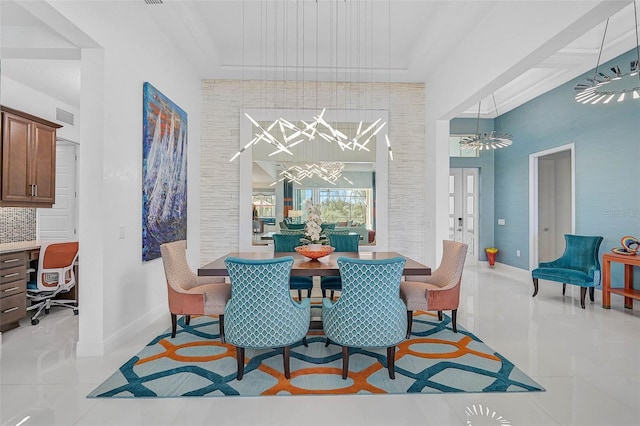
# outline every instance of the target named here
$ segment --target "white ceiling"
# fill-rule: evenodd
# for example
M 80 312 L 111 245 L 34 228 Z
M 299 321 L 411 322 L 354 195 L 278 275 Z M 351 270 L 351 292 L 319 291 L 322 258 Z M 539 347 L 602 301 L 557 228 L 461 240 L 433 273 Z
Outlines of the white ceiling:
M 495 50 L 511 41 L 514 50 L 527 46 L 519 64 L 527 63 L 526 69 L 491 70 L 496 77 L 485 88 L 468 95 L 455 115 L 473 117 L 477 114 L 478 100 L 482 100 L 482 116 L 494 118 L 493 91 L 499 113 L 504 113 L 591 69 L 596 65 L 606 19 L 610 16 L 601 63 L 636 47 L 632 0 L 518 1 L 461 0 L 457 1 L 377 0 L 260 0 L 215 0 L 209 1 L 163 0 L 163 4 L 147 4 L 149 17 L 158 23 L 204 78 L 241 79 L 333 80 L 395 82 L 430 82 L 449 71 L 442 64 L 459 63 L 468 68 L 467 78 L 473 78 L 478 57 L 499 62 L 505 51 Z M 0 0 L 0 54 L 3 75 L 77 107 L 80 96 L 80 42 L 71 39 L 58 22 L 50 22 L 39 1 Z M 112 3 L 126 14 L 126 3 L 137 6 L 145 0 L 125 0 Z M 468 50 L 473 40 L 483 40 L 483 49 Z

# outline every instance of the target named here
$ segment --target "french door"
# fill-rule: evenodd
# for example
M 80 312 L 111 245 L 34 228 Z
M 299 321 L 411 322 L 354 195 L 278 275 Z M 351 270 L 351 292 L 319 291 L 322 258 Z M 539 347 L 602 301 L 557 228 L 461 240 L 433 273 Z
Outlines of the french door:
M 471 262 L 473 263 L 477 262 L 478 240 L 478 168 L 451 168 L 449 180 L 449 239 L 454 241 L 468 243 L 467 263 Z

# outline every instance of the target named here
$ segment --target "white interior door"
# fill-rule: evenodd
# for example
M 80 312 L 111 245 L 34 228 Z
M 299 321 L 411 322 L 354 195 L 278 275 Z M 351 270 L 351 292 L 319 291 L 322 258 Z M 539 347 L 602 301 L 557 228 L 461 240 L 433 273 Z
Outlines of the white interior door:
M 564 235 L 572 232 L 571 223 L 571 162 L 570 151 L 566 150 L 538 158 L 538 262 L 544 262 L 551 261 L 561 256 L 565 248 Z
M 575 232 L 575 144 L 571 143 L 535 153 L 529 155 L 529 266 L 531 270 L 537 267 L 540 261 L 553 260 L 557 258 L 563 253 L 565 244 L 564 234 Z
M 468 244 L 468 248 L 467 263 L 477 261 L 477 249 L 478 240 L 477 236 L 478 222 L 478 168 L 450 168 L 449 189 L 449 239 L 460 242 L 464 242 Z
M 38 215 L 37 221 L 38 235 L 38 239 L 44 241 L 51 240 L 62 241 L 77 241 L 76 228 L 76 170 L 77 166 L 76 155 L 76 144 L 65 141 L 58 141 L 56 147 L 56 188 L 55 203 L 52 208 L 43 208 L 37 209 Z

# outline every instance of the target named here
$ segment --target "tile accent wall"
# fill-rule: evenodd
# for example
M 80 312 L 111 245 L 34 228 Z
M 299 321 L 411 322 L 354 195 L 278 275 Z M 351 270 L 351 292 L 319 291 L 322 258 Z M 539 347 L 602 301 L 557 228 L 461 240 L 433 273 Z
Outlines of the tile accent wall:
M 14 208 L 9 207 L 5 208 L 0 208 L 0 244 L 7 243 L 25 241 L 31 241 L 36 239 L 36 209 L 32 208 Z
M 282 99 L 287 99 L 286 108 L 301 108 L 313 110 L 325 107 L 329 109 L 389 109 L 388 128 L 395 160 L 389 163 L 389 249 L 424 260 L 425 252 L 424 232 L 415 232 L 426 228 L 426 174 L 424 169 L 425 157 L 425 87 L 420 83 L 339 83 L 329 82 L 317 82 L 307 82 L 306 87 L 295 81 L 288 82 L 223 80 L 203 80 L 202 85 L 201 220 L 201 262 L 208 262 L 229 252 L 238 250 L 239 186 L 239 162 L 228 162 L 243 143 L 239 142 L 240 124 L 240 108 L 283 108 Z M 273 84 L 277 84 L 277 98 L 271 95 L 276 92 Z M 407 212 L 415 212 L 410 217 Z

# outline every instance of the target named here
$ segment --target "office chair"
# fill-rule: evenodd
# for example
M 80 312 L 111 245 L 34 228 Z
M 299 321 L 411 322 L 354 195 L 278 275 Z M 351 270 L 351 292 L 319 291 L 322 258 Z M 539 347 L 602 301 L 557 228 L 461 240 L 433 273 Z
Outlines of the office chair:
M 77 300 L 58 300 L 54 298 L 60 294 L 68 292 L 76 285 L 76 279 L 74 271 L 74 265 L 78 257 L 79 242 L 65 242 L 61 243 L 43 243 L 40 249 L 36 279 L 27 283 L 27 297 L 31 304 L 26 311 L 36 310 L 31 319 L 31 324 L 36 326 L 39 322 L 39 317 L 43 311 L 47 315 L 52 306 L 59 306 L 73 309 L 74 315 L 79 314 Z

